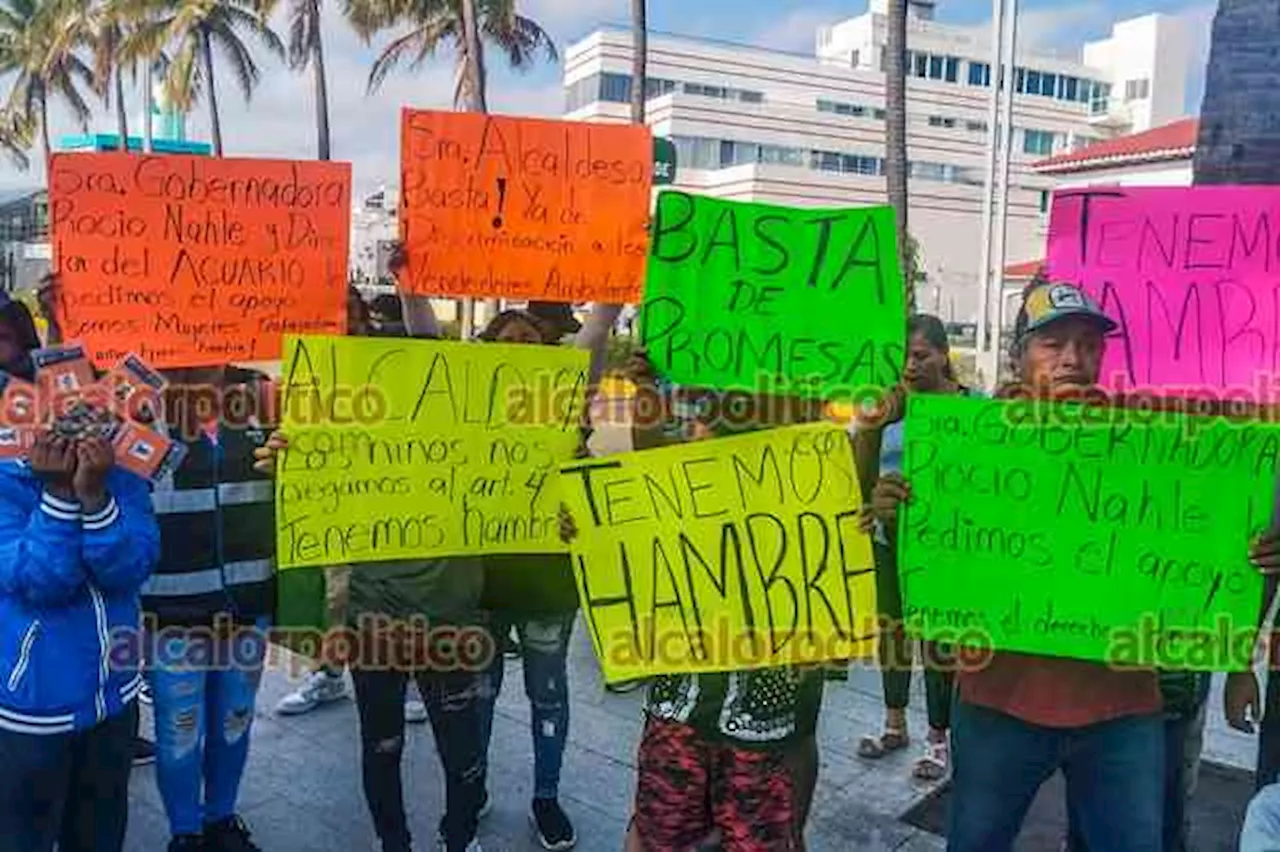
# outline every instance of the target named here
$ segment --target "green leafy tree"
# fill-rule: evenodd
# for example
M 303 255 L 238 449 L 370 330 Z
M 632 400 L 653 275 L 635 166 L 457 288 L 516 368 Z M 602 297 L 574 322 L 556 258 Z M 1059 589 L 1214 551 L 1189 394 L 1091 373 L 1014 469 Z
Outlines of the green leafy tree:
M 487 105 L 483 52 L 486 42 L 504 53 L 511 67 L 522 71 L 532 67 L 540 53 L 549 61 L 557 61 L 558 54 L 551 36 L 536 22 L 517 13 L 515 0 L 347 0 L 347 16 L 356 31 L 367 41 L 388 28 L 402 31 L 384 47 L 371 68 L 368 83 L 370 91 L 376 90 L 390 72 L 403 62 L 407 62 L 411 70 L 417 70 L 443 48 L 456 52 L 458 62 L 454 96 L 455 106 L 484 111 Z M 476 37 L 468 38 L 466 25 L 472 18 L 474 10 Z
M 172 45 L 172 55 L 166 76 L 166 85 L 175 106 L 188 111 L 199 97 L 204 96 L 208 108 L 212 143 L 215 156 L 223 156 L 223 142 L 215 72 L 214 52 L 215 46 L 238 84 L 245 98 L 250 99 L 260 79 L 260 69 L 248 42 L 254 39 L 271 54 L 282 60 L 287 56 L 284 44 L 266 22 L 272 3 L 249 0 L 168 0 L 157 4 L 150 19 L 142 23 L 133 40 L 133 49 L 144 55 L 156 56 L 168 45 Z
M 52 154 L 48 117 L 51 101 L 58 98 L 67 105 L 81 126 L 87 127 L 91 111 L 82 90 L 92 90 L 95 80 L 93 70 L 76 52 L 77 45 L 63 34 L 68 22 L 79 14 L 79 4 L 71 0 L 0 0 L 0 79 L 11 79 L 4 107 L 10 131 L 20 128 L 38 128 L 46 162 Z M 24 135 L 9 132 L 5 151 L 22 142 Z

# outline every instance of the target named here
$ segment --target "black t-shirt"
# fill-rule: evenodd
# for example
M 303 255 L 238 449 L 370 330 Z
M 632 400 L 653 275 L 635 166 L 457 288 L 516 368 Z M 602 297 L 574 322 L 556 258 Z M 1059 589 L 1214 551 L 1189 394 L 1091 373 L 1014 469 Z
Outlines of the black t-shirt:
M 565 615 L 576 612 L 579 606 L 578 595 L 569 554 L 518 554 L 514 555 L 492 555 L 484 557 L 484 587 L 481 599 L 481 607 L 488 611 L 526 616 Z

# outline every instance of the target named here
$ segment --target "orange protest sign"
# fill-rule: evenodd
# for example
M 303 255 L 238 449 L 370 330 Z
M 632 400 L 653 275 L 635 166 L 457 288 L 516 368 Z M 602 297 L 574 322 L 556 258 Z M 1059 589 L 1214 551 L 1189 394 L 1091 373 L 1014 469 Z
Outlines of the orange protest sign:
M 407 264 L 399 279 L 402 289 L 417 294 L 571 302 L 635 302 L 642 291 L 648 247 L 647 227 L 653 166 L 652 138 L 647 128 L 641 127 L 405 109 L 402 120 L 402 179 L 401 224 Z
M 335 163 L 87 153 L 55 154 L 48 173 L 54 270 L 60 281 L 56 310 L 64 339 L 82 342 L 96 365 L 105 369 L 132 352 L 158 368 L 191 367 L 279 358 L 284 333 L 344 334 L 350 207 L 350 165 Z

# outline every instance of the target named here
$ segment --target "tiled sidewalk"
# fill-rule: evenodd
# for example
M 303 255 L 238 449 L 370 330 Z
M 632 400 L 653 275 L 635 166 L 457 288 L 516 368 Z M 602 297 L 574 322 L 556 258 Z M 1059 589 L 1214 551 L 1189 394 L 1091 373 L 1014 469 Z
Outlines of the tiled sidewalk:
M 266 852 L 326 852 L 377 849 L 360 787 L 357 723 L 353 702 L 346 700 L 303 717 L 275 718 L 271 711 L 277 699 L 292 687 L 284 671 L 273 671 L 265 679 L 242 798 L 243 814 Z M 855 757 L 857 738 L 876 729 L 880 721 L 879 677 L 874 671 L 855 670 L 848 683 L 829 683 L 821 723 L 822 769 L 809 831 L 809 848 L 815 852 L 942 850 L 943 840 L 903 824 L 898 818 L 930 789 L 908 779 L 916 747 L 875 764 Z M 603 690 L 590 646 L 580 626 L 571 652 L 572 723 L 562 782 L 562 802 L 577 824 L 582 852 L 615 852 L 620 849 L 634 784 L 633 758 L 640 727 L 642 692 L 617 697 Z M 483 825 L 481 838 L 487 852 L 517 852 L 539 849 L 529 830 L 527 812 L 532 782 L 532 745 L 528 725 L 528 704 L 517 669 L 507 679 L 493 733 L 491 791 L 496 806 Z M 429 851 L 444 798 L 429 727 L 412 725 L 404 765 L 406 795 L 419 850 Z M 132 852 L 163 852 L 168 837 L 151 767 L 135 771 L 128 849 Z M 1251 738 L 1223 729 L 1220 696 L 1212 696 L 1206 756 L 1216 761 L 1251 766 L 1254 747 Z M 925 729 L 921 695 L 914 695 L 910 723 L 917 734 Z

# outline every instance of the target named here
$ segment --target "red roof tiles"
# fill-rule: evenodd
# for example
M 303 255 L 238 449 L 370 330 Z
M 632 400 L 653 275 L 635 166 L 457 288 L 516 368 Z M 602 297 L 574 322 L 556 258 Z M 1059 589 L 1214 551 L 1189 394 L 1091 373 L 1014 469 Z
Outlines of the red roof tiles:
M 1061 173 L 1134 163 L 1189 158 L 1194 151 L 1198 132 L 1198 119 L 1188 118 L 1142 132 L 1099 142 L 1076 151 L 1055 156 L 1034 164 L 1035 171 L 1045 173 Z

